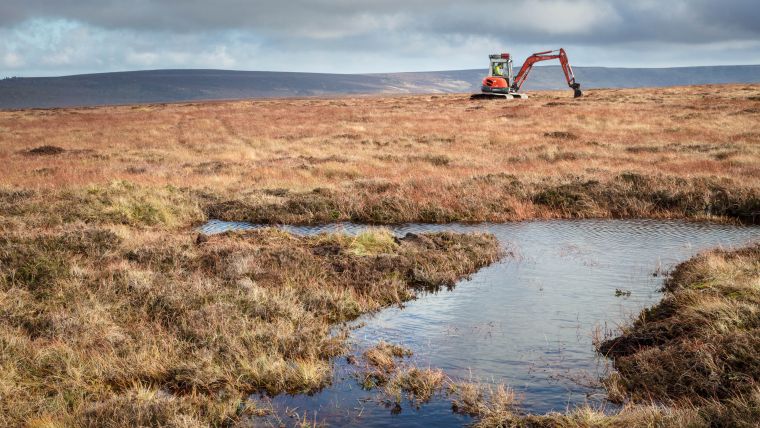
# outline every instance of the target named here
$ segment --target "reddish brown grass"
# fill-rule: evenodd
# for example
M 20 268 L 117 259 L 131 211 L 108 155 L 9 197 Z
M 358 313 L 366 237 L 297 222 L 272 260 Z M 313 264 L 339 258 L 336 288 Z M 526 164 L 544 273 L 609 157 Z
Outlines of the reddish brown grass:
M 467 193 L 478 199 L 494 191 L 493 186 L 473 187 L 469 179 L 508 174 L 531 189 L 568 182 L 571 177 L 608 183 L 629 172 L 651 177 L 722 182 L 725 189 L 747 191 L 743 201 L 756 204 L 760 173 L 756 117 L 738 113 L 758 104 L 750 98 L 760 93 L 760 85 L 721 85 L 637 90 L 592 90 L 582 99 L 568 99 L 565 92 L 536 92 L 530 100 L 503 102 L 470 101 L 464 95 L 361 97 L 332 99 L 266 100 L 15 111 L 0 111 L 0 159 L 5 167 L 0 186 L 29 189 L 64 189 L 123 180 L 150 187 L 167 184 L 190 189 L 204 189 L 222 200 L 242 200 L 257 206 L 262 204 L 255 192 L 264 189 L 286 189 L 296 193 L 327 187 L 340 196 L 332 199 L 339 204 L 371 202 L 371 196 L 351 197 L 364 182 L 389 188 L 384 192 L 420 210 L 431 203 L 460 220 L 508 220 L 569 215 L 553 206 L 536 205 L 529 195 L 519 195 L 495 208 L 473 206 L 462 199 Z M 692 216 L 696 214 L 654 207 L 635 214 L 642 216 Z M 66 152 L 44 156 L 27 156 L 28 151 L 41 146 L 60 147 Z M 601 205 L 592 216 L 617 216 L 614 209 Z M 353 217 L 372 221 L 366 213 Z
M 307 222 L 349 220 L 383 223 L 410 221 L 500 221 L 557 217 L 732 217 L 754 222 L 760 209 L 760 158 L 755 117 L 737 113 L 758 104 L 747 97 L 760 93 L 760 85 L 725 85 L 637 90 L 595 90 L 579 100 L 568 99 L 566 92 L 538 92 L 525 101 L 471 101 L 464 95 L 428 96 L 381 96 L 348 98 L 214 102 L 0 112 L 0 159 L 4 166 L 0 187 L 43 191 L 46 200 L 58 191 L 124 180 L 145 188 L 170 185 L 207 196 L 199 203 L 206 214 L 232 219 L 273 222 Z M 64 152 L 32 156 L 29 151 L 42 146 L 60 147 Z M 646 185 L 621 183 L 621 177 L 632 174 L 648 178 Z M 218 202 L 236 201 L 238 210 L 219 209 Z M 561 186 L 560 196 L 548 200 L 540 195 Z M 599 183 L 596 189 L 578 188 L 582 183 Z M 567 195 L 568 186 L 577 188 L 574 195 Z M 314 189 L 327 189 L 315 196 Z

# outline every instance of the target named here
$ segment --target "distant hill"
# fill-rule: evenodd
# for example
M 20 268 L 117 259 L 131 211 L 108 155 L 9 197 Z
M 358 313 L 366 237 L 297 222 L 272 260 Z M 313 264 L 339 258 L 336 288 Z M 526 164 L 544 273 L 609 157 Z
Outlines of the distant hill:
M 53 77 L 12 78 L 0 80 L 0 108 L 54 107 L 186 101 L 197 100 L 361 94 L 452 93 L 479 91 L 480 83 L 485 71 L 481 69 L 473 70 L 373 74 L 339 74 L 214 70 L 161 70 L 106 73 Z M 628 88 L 720 83 L 741 83 L 760 82 L 760 65 L 665 68 L 630 68 L 574 67 L 576 78 L 584 88 Z M 524 89 L 529 90 L 566 88 L 560 66 L 542 66 L 534 69 Z

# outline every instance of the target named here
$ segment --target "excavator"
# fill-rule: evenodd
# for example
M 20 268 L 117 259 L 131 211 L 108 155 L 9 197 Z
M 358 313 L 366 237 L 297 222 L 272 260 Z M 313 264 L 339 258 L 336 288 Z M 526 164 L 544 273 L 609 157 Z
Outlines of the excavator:
M 575 81 L 575 77 L 564 49 L 555 50 L 535 53 L 526 59 L 516 76 L 513 75 L 512 60 L 510 53 L 493 54 L 489 55 L 490 63 L 488 76 L 483 79 L 480 93 L 471 95 L 471 99 L 500 99 L 527 98 L 526 94 L 519 92 L 536 62 L 559 59 L 569 87 L 574 90 L 574 98 L 582 97 L 581 85 Z

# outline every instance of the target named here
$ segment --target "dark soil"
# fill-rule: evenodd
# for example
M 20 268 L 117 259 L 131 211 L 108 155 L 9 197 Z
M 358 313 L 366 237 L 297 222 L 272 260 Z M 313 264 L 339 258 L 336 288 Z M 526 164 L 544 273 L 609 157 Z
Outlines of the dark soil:
M 60 147 L 49 145 L 44 145 L 29 150 L 25 152 L 25 154 L 34 156 L 45 155 L 58 155 L 64 153 L 66 150 Z

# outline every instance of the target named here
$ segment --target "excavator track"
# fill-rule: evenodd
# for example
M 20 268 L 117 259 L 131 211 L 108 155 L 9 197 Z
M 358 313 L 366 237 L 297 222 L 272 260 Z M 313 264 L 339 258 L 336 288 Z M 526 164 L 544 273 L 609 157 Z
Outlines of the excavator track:
M 496 93 L 475 93 L 470 96 L 470 100 L 483 100 L 506 99 L 526 99 L 529 97 L 525 94 L 517 93 L 506 94 Z

